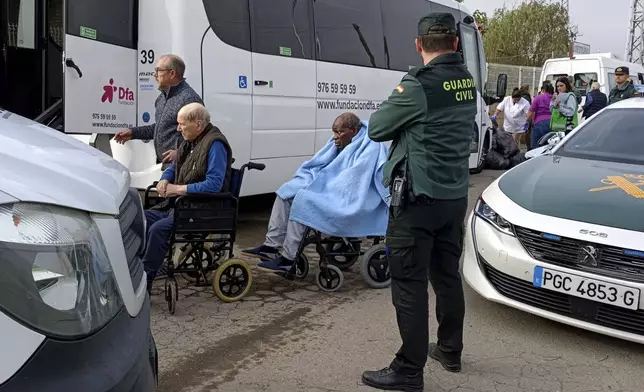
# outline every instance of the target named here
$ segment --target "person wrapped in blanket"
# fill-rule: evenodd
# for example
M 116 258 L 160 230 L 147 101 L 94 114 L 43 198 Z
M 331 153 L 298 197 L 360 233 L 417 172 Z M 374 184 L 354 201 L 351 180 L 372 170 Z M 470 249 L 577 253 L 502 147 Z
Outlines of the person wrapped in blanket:
M 293 178 L 278 189 L 268 226 L 265 242 L 256 248 L 242 250 L 242 254 L 262 260 L 257 268 L 274 273 L 291 269 L 296 259 L 300 244 L 308 227 L 327 235 L 343 237 L 385 236 L 387 226 L 389 191 L 382 185 L 383 169 L 388 153 L 388 148 L 385 144 L 372 141 L 368 136 L 368 123 L 360 120 L 355 114 L 347 112 L 336 118 L 332 126 L 333 135 L 324 147 L 298 169 Z

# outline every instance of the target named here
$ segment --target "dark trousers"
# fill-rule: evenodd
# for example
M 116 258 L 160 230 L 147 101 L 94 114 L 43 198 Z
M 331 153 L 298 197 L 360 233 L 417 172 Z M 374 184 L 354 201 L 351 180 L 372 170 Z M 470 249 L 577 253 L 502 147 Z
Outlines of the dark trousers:
M 539 139 L 545 135 L 550 132 L 550 122 L 546 120 L 543 120 L 536 124 L 535 123 L 532 133 L 532 138 L 531 149 L 539 148 L 538 143 Z
M 463 348 L 463 328 L 465 308 L 464 297 L 459 265 L 463 242 L 463 223 L 466 214 L 468 202 L 467 198 L 455 200 L 430 200 L 424 203 L 410 204 L 397 213 L 393 208 L 390 214 L 386 239 L 388 257 L 392 279 L 391 283 L 393 303 L 395 307 L 399 330 L 402 340 L 402 346 L 390 366 L 394 371 L 404 374 L 413 374 L 422 372 L 427 360 L 429 339 L 428 324 L 428 279 L 436 295 L 436 316 L 438 323 L 437 343 L 440 349 L 449 355 L 459 356 Z
M 147 242 L 146 251 L 142 261 L 149 282 L 153 280 L 161 267 L 168 249 L 168 243 L 174 220 L 173 216 L 166 211 L 156 210 L 146 210 L 145 213 L 147 224 Z

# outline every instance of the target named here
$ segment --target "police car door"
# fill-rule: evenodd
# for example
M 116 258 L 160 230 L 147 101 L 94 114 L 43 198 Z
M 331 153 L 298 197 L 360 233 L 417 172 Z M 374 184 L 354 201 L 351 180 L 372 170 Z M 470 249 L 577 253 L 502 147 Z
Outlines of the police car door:
M 65 27 L 64 48 L 64 80 L 65 133 L 114 133 L 121 129 L 136 125 L 137 55 L 137 0 L 64 0 Z

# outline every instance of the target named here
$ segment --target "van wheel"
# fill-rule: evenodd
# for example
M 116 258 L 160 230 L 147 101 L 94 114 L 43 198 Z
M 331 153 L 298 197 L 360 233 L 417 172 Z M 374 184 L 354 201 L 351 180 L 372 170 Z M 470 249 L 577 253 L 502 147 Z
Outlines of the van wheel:
M 472 174 L 479 174 L 484 170 L 486 162 L 489 149 L 489 132 L 485 137 L 484 142 L 481 153 L 479 157 L 478 165 L 475 169 L 471 169 L 470 172 Z

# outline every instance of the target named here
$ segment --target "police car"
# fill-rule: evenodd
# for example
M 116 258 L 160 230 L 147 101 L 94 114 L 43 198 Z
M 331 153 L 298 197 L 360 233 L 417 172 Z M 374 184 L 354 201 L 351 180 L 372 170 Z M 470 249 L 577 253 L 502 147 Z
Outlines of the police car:
M 545 154 L 531 159 L 506 172 L 483 192 L 466 224 L 464 276 L 468 284 L 486 299 L 562 323 L 634 342 L 644 343 L 644 153 L 644 133 L 641 128 L 644 121 L 644 98 L 634 98 L 611 105 L 599 112 L 579 126 Z

